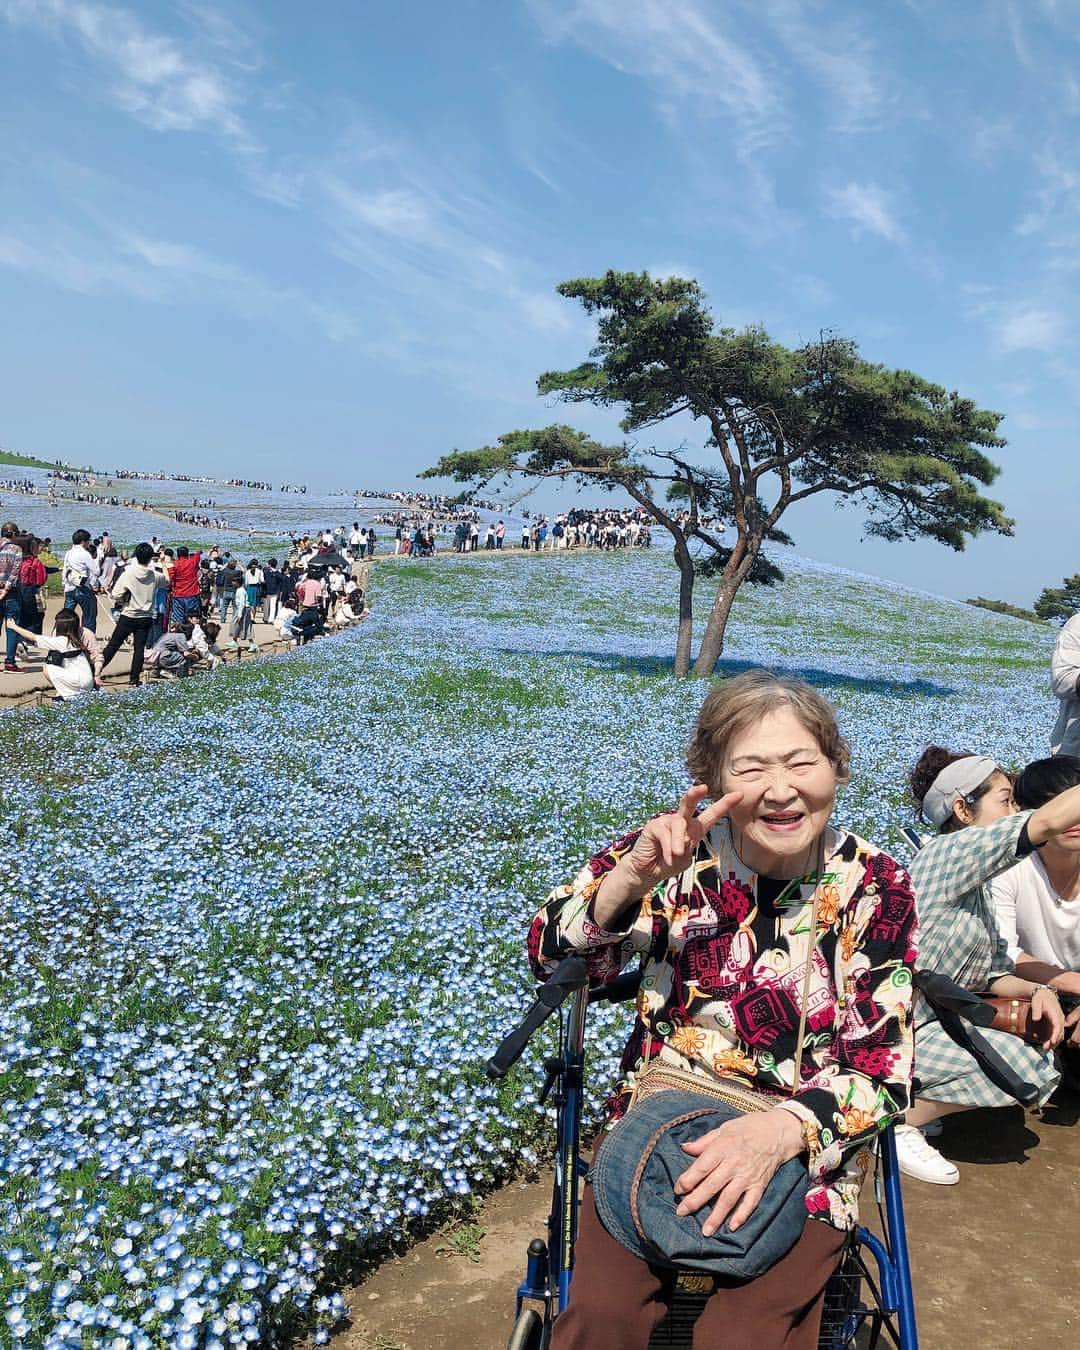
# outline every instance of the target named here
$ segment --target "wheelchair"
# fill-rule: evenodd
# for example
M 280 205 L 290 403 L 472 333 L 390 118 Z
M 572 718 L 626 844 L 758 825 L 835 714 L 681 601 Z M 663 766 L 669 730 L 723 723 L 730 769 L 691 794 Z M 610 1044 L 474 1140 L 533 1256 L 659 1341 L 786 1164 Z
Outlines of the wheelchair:
M 585 1031 L 588 1006 L 598 1001 L 621 1002 L 635 998 L 641 972 L 625 972 L 606 985 L 589 989 L 585 961 L 577 956 L 564 958 L 519 1025 L 508 1034 L 486 1065 L 492 1080 L 505 1077 L 539 1027 L 558 1011 L 560 1024 L 557 1053 L 543 1062 L 546 1078 L 539 1102 L 552 1102 L 556 1117 L 556 1145 L 551 1205 L 545 1237 L 536 1237 L 528 1244 L 525 1276 L 517 1291 L 516 1319 L 507 1350 L 547 1350 L 555 1319 L 567 1304 L 572 1274 L 580 1189 L 589 1167 L 580 1150 L 585 1061 Z M 873 1193 L 880 1217 L 881 1237 L 861 1225 L 849 1236 L 838 1267 L 826 1290 L 818 1350 L 875 1350 L 880 1345 L 902 1350 L 919 1350 L 900 1178 L 892 1126 L 879 1133 L 872 1177 Z M 669 1312 L 652 1337 L 649 1350 L 691 1350 L 693 1324 L 712 1290 L 709 1278 L 689 1274 L 678 1277 Z M 988 1019 L 979 1000 L 941 976 L 918 974 L 915 983 L 936 1008 L 985 1026 Z

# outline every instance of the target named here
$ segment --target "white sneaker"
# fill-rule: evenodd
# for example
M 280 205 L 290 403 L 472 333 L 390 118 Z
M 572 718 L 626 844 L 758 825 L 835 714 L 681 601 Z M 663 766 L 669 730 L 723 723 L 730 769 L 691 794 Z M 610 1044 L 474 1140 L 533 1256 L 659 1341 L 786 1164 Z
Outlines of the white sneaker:
M 895 1140 L 900 1171 L 905 1175 L 930 1183 L 944 1185 L 956 1184 L 960 1178 L 959 1170 L 928 1142 L 921 1130 L 910 1125 L 900 1125 L 895 1128 Z

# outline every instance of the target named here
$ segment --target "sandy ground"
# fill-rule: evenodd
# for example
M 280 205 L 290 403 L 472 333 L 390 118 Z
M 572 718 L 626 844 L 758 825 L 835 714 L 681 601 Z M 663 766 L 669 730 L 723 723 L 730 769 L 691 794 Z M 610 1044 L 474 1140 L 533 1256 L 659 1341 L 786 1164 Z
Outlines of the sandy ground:
M 44 654 L 37 656 L 19 656 L 18 663 L 23 672 L 16 674 L 0 671 L 0 709 L 26 706 L 33 707 L 52 698 L 54 691 L 45 673 Z M 103 674 L 103 682 L 108 691 L 128 688 L 132 648 L 129 640 L 120 649 Z M 257 622 L 254 626 L 253 636 L 262 654 L 290 649 L 295 644 L 283 642 L 274 627 Z M 103 647 L 113 630 L 114 624 L 107 608 L 99 602 L 97 636 Z M 43 630 L 51 634 L 55 615 L 63 603 L 59 597 L 48 599 Z M 255 655 L 238 646 L 228 652 L 228 661 L 246 660 Z
M 961 1168 L 961 1183 L 951 1188 L 905 1180 L 904 1192 L 922 1350 L 1070 1350 L 1080 1344 L 1080 1097 L 1061 1094 L 1042 1119 L 1027 1116 L 1019 1109 L 974 1112 L 947 1120 L 941 1148 Z M 525 1249 L 530 1238 L 543 1233 L 551 1180 L 506 1186 L 486 1203 L 479 1220 L 485 1230 L 479 1263 L 435 1250 L 447 1238 L 437 1235 L 383 1266 L 347 1295 L 353 1323 L 330 1342 L 335 1350 L 504 1350 L 512 1324 L 515 1289 L 524 1272 Z M 876 1228 L 872 1196 L 865 1194 L 863 1221 Z

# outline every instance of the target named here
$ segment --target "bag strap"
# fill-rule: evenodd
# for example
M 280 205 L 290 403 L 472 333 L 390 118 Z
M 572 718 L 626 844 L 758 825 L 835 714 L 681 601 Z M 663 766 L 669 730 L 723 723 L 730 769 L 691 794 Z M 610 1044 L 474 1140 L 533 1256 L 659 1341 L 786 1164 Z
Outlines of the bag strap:
M 801 999 L 800 1019 L 796 1045 L 795 1067 L 791 1091 L 793 1097 L 798 1090 L 801 1083 L 801 1072 L 804 1050 L 809 996 L 814 954 L 816 950 L 822 881 L 824 865 L 824 833 L 818 846 L 818 864 L 811 912 L 809 944 L 803 981 Z

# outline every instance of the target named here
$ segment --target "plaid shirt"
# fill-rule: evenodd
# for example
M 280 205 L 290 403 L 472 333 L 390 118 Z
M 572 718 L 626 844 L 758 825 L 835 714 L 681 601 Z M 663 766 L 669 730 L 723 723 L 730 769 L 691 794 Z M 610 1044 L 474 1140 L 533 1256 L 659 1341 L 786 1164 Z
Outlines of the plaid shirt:
M 0 548 L 0 588 L 6 596 L 8 591 L 17 587 L 23 558 L 22 548 L 8 540 L 4 540 Z
M 984 888 L 992 878 L 1019 862 L 1016 849 L 1024 826 L 1032 813 L 1027 811 L 1002 818 L 986 826 L 974 826 L 933 837 L 915 856 L 910 872 L 917 896 L 920 925 L 920 966 L 951 977 L 973 993 L 985 994 L 990 981 L 1015 972 L 1006 942 L 1000 935 L 993 907 Z

